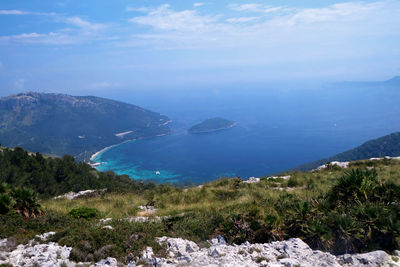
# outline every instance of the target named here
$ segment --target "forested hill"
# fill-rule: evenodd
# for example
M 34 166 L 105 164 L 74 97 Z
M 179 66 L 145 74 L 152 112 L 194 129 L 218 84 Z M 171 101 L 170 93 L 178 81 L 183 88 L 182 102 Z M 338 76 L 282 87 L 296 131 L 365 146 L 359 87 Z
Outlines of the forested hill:
M 168 126 L 169 118 L 161 114 L 149 111 L 134 105 L 92 96 L 72 96 L 60 94 L 49 94 L 29 92 L 0 98 L 0 144 L 10 147 L 20 146 L 30 151 L 34 151 L 61 156 L 65 154 L 69 154 L 81 159 L 87 158 L 91 154 L 105 147 L 131 139 L 150 137 L 166 134 L 170 131 Z
M 391 134 L 372 140 L 368 141 L 360 146 L 355 148 L 333 156 L 332 157 L 305 164 L 294 169 L 296 170 L 309 170 L 314 169 L 328 162 L 337 161 L 352 161 L 379 157 L 390 156 L 394 157 L 396 156 L 400 156 L 400 132 L 395 133 Z
M 60 195 L 71 191 L 75 192 L 90 189 L 101 189 L 106 188 L 110 191 L 132 191 L 152 187 L 151 183 L 145 184 L 131 180 L 128 176 L 119 176 L 111 172 L 102 173 L 97 171 L 87 164 L 82 162 L 76 162 L 74 158 L 70 156 L 65 156 L 61 158 L 57 158 L 45 157 L 39 153 L 32 154 L 18 147 L 14 149 L 0 147 L 0 184 L 5 183 L 13 187 L 25 187 L 33 190 L 39 193 L 42 197 L 46 197 Z

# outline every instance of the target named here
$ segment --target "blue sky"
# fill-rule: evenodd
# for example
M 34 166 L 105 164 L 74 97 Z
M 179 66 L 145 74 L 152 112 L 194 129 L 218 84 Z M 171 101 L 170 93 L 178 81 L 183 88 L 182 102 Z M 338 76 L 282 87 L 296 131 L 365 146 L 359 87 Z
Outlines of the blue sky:
M 220 1 L 96 0 L 2 0 L 0 4 L 0 95 L 32 90 L 63 92 L 77 94 L 95 94 L 100 92 L 116 90 L 144 90 L 152 88 L 163 89 L 219 86 L 238 83 L 250 83 L 267 84 L 273 82 L 300 81 L 381 80 L 400 74 L 400 1 L 393 0 L 375 1 L 273 1 Z

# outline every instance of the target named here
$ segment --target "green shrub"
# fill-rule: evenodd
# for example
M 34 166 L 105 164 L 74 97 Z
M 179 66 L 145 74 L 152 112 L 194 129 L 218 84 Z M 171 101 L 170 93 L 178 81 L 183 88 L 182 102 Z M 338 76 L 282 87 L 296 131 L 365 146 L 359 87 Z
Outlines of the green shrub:
M 36 216 L 41 214 L 42 212 L 40 205 L 38 202 L 37 194 L 35 191 L 25 188 L 15 188 L 11 190 L 11 197 L 14 199 L 15 203 L 13 208 L 20 214 L 25 216 L 26 218 L 31 217 L 36 217 Z
M 71 210 L 69 213 L 72 217 L 79 219 L 80 218 L 88 219 L 97 217 L 99 215 L 99 211 L 96 209 L 94 208 L 82 207 L 80 208 L 76 208 Z
M 295 187 L 299 186 L 299 182 L 297 178 L 291 177 L 287 182 L 287 186 L 290 187 Z
M 9 212 L 12 208 L 13 206 L 13 202 L 12 198 L 8 195 L 3 193 L 0 193 L 0 214 L 5 214 Z
M 375 192 L 375 188 L 379 186 L 377 176 L 377 172 L 373 170 L 351 169 L 353 170 L 347 172 L 339 178 L 338 182 L 334 185 L 329 194 L 329 199 L 333 205 L 344 205 L 348 204 L 353 201 L 359 201 L 363 202 L 369 199 L 369 196 L 373 196 Z

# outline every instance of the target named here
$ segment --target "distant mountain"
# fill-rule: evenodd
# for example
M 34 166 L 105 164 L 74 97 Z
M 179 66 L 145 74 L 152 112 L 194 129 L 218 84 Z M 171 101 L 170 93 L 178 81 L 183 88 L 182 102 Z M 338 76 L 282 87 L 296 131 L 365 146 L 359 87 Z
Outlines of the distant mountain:
M 333 85 L 346 86 L 366 87 L 374 86 L 374 87 L 378 86 L 393 87 L 400 87 L 400 76 L 396 76 L 388 80 L 382 81 L 347 81 L 343 82 L 333 83 Z
M 309 170 L 314 169 L 328 162 L 337 161 L 352 161 L 377 157 L 390 156 L 395 157 L 400 156 L 400 132 L 390 134 L 367 142 L 355 148 L 328 158 L 316 161 L 306 164 L 299 166 L 293 170 Z
M 79 159 L 87 159 L 90 154 L 105 147 L 131 139 L 150 137 L 167 134 L 171 131 L 168 126 L 169 118 L 158 113 L 152 112 L 134 105 L 92 96 L 73 96 L 61 94 L 49 94 L 30 92 L 0 98 L 0 144 L 10 147 L 20 146 L 30 151 L 59 155 L 70 154 Z
M 212 132 L 230 128 L 236 125 L 236 122 L 221 118 L 216 117 L 218 118 L 214 118 L 208 119 L 200 123 L 193 126 L 189 129 L 189 133 L 201 133 Z

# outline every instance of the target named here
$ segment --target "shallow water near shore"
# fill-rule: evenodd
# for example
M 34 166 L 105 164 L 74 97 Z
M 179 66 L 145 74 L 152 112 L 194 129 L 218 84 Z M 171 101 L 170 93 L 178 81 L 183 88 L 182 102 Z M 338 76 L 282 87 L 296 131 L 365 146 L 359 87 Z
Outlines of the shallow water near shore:
M 131 141 L 111 148 L 96 156 L 93 161 L 103 163 L 96 168 L 101 171 L 111 170 L 119 174 L 126 174 L 135 179 L 146 179 L 164 183 L 197 184 L 213 180 L 222 176 L 247 178 L 253 176 L 263 176 L 284 171 L 304 163 L 324 158 L 357 146 L 368 140 L 400 130 L 400 90 L 396 88 L 345 88 L 332 86 L 327 88 L 317 88 L 306 90 L 265 90 L 255 89 L 250 91 L 232 90 L 205 90 L 188 95 L 178 91 L 171 93 L 157 92 L 157 98 L 149 97 L 149 93 L 138 93 L 123 97 L 116 95 L 110 97 L 134 104 L 168 115 L 172 120 L 171 125 L 172 133 L 167 136 Z M 201 134 L 189 134 L 186 130 L 200 121 L 217 116 L 237 121 L 238 125 L 230 129 Z

